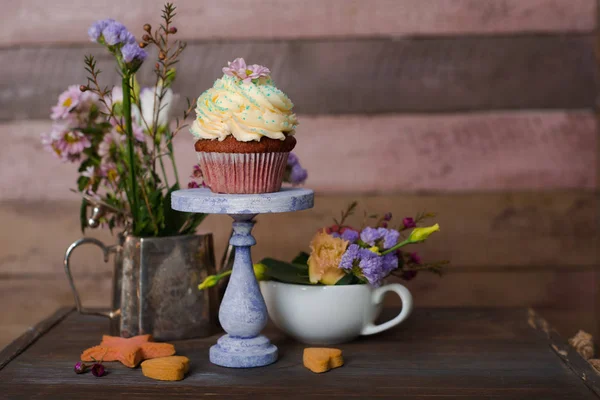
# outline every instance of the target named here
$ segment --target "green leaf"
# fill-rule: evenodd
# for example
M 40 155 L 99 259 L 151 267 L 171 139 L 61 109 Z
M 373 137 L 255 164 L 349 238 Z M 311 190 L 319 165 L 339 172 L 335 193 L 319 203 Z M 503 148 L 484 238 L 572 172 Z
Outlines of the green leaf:
M 81 176 L 80 176 L 77 181 L 78 190 L 81 192 L 82 192 L 85 190 L 89 183 L 89 178 Z
M 89 166 L 93 166 L 94 164 L 93 160 L 89 158 L 87 159 L 81 163 L 80 167 L 78 170 L 78 172 L 84 172 L 87 168 Z
M 304 265 L 294 264 L 277 260 L 270 258 L 266 258 L 260 261 L 260 263 L 266 266 L 268 276 L 278 281 L 295 284 L 304 284 L 309 285 L 310 283 L 308 272 L 308 266 Z
M 164 227 L 160 233 L 160 236 L 169 236 L 178 235 L 180 230 L 188 219 L 189 214 L 187 213 L 176 211 L 171 208 L 171 195 L 175 190 L 179 190 L 179 186 L 175 183 L 167 192 L 164 199 L 163 206 L 164 223 Z
M 309 254 L 305 252 L 301 252 L 291 261 L 293 264 L 304 265 L 308 265 Z
M 352 274 L 346 274 L 346 275 L 336 282 L 335 285 L 347 285 L 356 284 L 357 282 L 357 278 Z

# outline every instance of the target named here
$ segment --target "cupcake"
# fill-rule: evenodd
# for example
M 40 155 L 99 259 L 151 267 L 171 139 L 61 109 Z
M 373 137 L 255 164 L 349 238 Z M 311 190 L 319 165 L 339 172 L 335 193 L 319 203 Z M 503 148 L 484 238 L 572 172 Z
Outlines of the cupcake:
M 214 192 L 235 194 L 246 193 L 265 193 L 280 191 L 289 153 L 296 144 L 294 133 L 298 121 L 292 110 L 293 104 L 287 96 L 277 88 L 271 78 L 269 68 L 257 65 L 246 65 L 244 59 L 238 58 L 223 68 L 224 76 L 214 82 L 213 87 L 204 92 L 197 100 L 196 117 L 190 130 L 196 139 L 195 148 L 206 185 Z

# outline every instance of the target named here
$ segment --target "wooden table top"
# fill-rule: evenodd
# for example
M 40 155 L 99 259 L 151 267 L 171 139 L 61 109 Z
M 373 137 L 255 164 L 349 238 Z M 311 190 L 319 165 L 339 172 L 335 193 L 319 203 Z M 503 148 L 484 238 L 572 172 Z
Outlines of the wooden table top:
M 342 398 L 427 398 L 434 397 L 472 399 L 494 398 L 507 399 L 597 399 L 600 392 L 599 375 L 551 329 L 541 317 L 526 309 L 416 309 L 411 317 L 402 325 L 385 333 L 337 346 L 343 350 L 346 363 L 343 367 L 318 376 L 302 367 L 302 351 L 305 346 L 288 338 L 270 326 L 265 332 L 280 349 L 280 360 L 271 366 L 254 369 L 229 369 L 212 365 L 208 360 L 208 350 L 218 337 L 174 342 L 178 353 L 191 359 L 191 371 L 184 381 L 176 382 L 159 382 L 144 377 L 139 368 L 129 369 L 117 363 L 105 363 L 110 374 L 98 379 L 90 373 L 76 375 L 72 369 L 82 350 L 99 343 L 102 334 L 107 332 L 108 321 L 100 317 L 82 316 L 69 309 L 62 309 L 27 332 L 0 353 L 0 398 L 13 399 L 166 399 L 210 398 L 303 399 L 314 397 Z

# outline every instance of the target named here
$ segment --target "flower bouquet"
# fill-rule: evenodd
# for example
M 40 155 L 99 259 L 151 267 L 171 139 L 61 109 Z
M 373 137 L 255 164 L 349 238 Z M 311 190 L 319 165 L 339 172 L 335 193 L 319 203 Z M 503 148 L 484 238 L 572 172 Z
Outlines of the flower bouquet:
M 85 67 L 88 76 L 86 84 L 70 86 L 59 98 L 51 113 L 53 123 L 51 131 L 41 136 L 45 147 L 62 161 L 78 165 L 77 191 L 83 198 L 80 212 L 81 228 L 101 226 L 119 230 L 118 245 L 107 246 L 95 239 L 83 238 L 70 245 L 65 255 L 65 267 L 78 310 L 84 312 L 70 272 L 70 256 L 73 250 L 82 244 L 95 244 L 103 249 L 106 261 L 110 252 L 116 253 L 113 292 L 121 295 L 113 296 L 112 311 L 104 314 L 112 319 L 113 333 L 125 337 L 149 332 L 158 339 L 178 339 L 211 334 L 215 318 L 209 294 L 193 290 L 205 276 L 215 273 L 212 234 L 193 234 L 206 215 L 174 211 L 171 207 L 171 194 L 181 187 L 174 151 L 173 140 L 187 125 L 185 121 L 195 105 L 188 101 L 180 117 L 172 119 L 171 111 L 178 96 L 172 91 L 177 75 L 176 66 L 186 47 L 185 43 L 176 39 L 178 30 L 174 25 L 175 7 L 167 2 L 162 11 L 162 22 L 154 29 L 149 23 L 143 26 L 144 33 L 140 41 L 122 24 L 112 19 L 96 21 L 88 30 L 89 39 L 107 50 L 121 77 L 121 83 L 113 88 L 100 82 L 101 72 L 94 56 L 85 56 Z M 157 58 L 153 64 L 154 79 L 149 87 L 141 87 L 136 75 L 152 53 Z M 294 183 L 301 183 L 307 173 L 293 157 L 287 166 L 287 177 Z M 192 166 L 188 188 L 199 188 L 204 182 L 200 167 Z M 88 218 L 88 206 L 93 205 L 92 216 Z M 150 281 L 140 282 L 141 277 L 151 277 Z
M 381 216 L 365 214 L 361 228 L 356 228 L 346 222 L 356 209 L 357 203 L 352 203 L 341 215 L 340 220 L 334 219 L 334 225 L 318 230 L 310 244 L 310 253 L 301 253 L 290 262 L 266 258 L 254 265 L 254 272 L 258 279 L 270 318 L 277 327 L 303 343 L 326 345 L 349 341 L 359 336 L 379 333 L 398 325 L 408 317 L 412 309 L 412 296 L 407 288 L 399 284 L 382 284 L 387 277 L 394 276 L 404 280 L 409 280 L 415 277 L 419 271 L 429 271 L 440 274 L 447 261 L 424 263 L 416 252 L 405 251 L 403 247 L 424 242 L 433 233 L 439 231 L 438 223 L 427 227 L 418 226 L 435 215 L 430 213 L 422 213 L 413 218 L 407 216 L 394 228 L 391 212 Z M 378 325 L 374 323 L 381 310 L 383 297 L 386 292 L 395 292 L 402 300 L 402 308 L 397 316 L 384 324 Z M 232 271 L 227 271 L 208 277 L 198 288 L 203 289 L 213 286 L 221 279 L 229 275 Z
M 84 195 L 81 211 L 81 225 L 83 231 L 88 225 L 86 206 L 88 202 L 99 203 L 112 213 L 102 213 L 96 222 L 111 229 L 118 227 L 135 236 L 142 237 L 184 235 L 193 233 L 204 218 L 203 214 L 182 213 L 170 210 L 170 194 L 181 187 L 174 154 L 173 139 L 187 125 L 185 121 L 195 105 L 189 101 L 181 116 L 171 121 L 171 110 L 177 98 L 172 89 L 177 74 L 176 67 L 187 44 L 174 38 L 178 30 L 173 24 L 176 13 L 173 4 L 167 3 L 162 12 L 162 22 L 156 30 L 149 24 L 143 25 L 144 35 L 139 43 L 123 24 L 111 19 L 99 20 L 89 28 L 88 34 L 91 41 L 100 44 L 112 55 L 122 79 L 121 84 L 111 88 L 103 86 L 99 81 L 100 70 L 94 57 L 85 56 L 85 68 L 88 75 L 87 84 L 71 86 L 59 96 L 57 105 L 52 108 L 51 117 L 53 121 L 52 131 L 41 136 L 45 147 L 63 161 L 79 164 L 76 190 Z M 135 74 L 148 57 L 147 49 L 152 49 L 157 57 L 153 69 L 155 79 L 152 86 L 141 88 Z M 297 157 L 290 157 L 286 172 L 286 181 L 296 184 L 302 183 L 306 178 L 306 171 L 300 166 Z M 204 186 L 200 167 L 194 165 L 187 188 L 196 188 Z
M 266 258 L 253 266 L 258 280 L 272 280 L 286 283 L 308 285 L 343 285 L 368 284 L 374 287 L 380 286 L 387 277 L 392 276 L 408 281 L 416 277 L 419 271 L 428 271 L 441 275 L 448 261 L 425 263 L 417 252 L 404 250 L 405 246 L 422 243 L 433 233 L 439 231 L 439 224 L 426 227 L 421 226 L 426 220 L 436 217 L 433 213 L 421 213 L 414 217 L 405 217 L 394 229 L 392 221 L 392 214 L 388 212 L 382 216 L 365 214 L 361 228 L 355 228 L 347 223 L 349 217 L 353 215 L 358 204 L 354 201 L 331 226 L 319 229 L 310 243 L 310 253 L 301 252 L 290 262 Z M 202 289 L 213 286 L 221 279 L 229 275 L 232 271 L 225 271 L 218 275 L 209 276 L 198 288 Z

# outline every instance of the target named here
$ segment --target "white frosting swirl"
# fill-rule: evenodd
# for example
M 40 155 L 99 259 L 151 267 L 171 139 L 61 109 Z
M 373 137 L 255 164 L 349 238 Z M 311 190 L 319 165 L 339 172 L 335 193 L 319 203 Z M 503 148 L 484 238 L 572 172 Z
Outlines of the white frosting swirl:
M 221 141 L 231 134 L 239 141 L 245 142 L 252 141 L 259 141 L 264 136 L 274 139 L 285 140 L 285 134 L 292 135 L 298 123 L 296 116 L 292 111 L 293 104 L 283 92 L 276 88 L 270 77 L 262 77 L 250 83 L 245 83 L 235 77 L 225 76 L 215 81 L 213 87 L 204 92 L 197 100 L 196 112 L 197 116 L 190 129 L 191 133 L 198 139 L 217 139 Z

